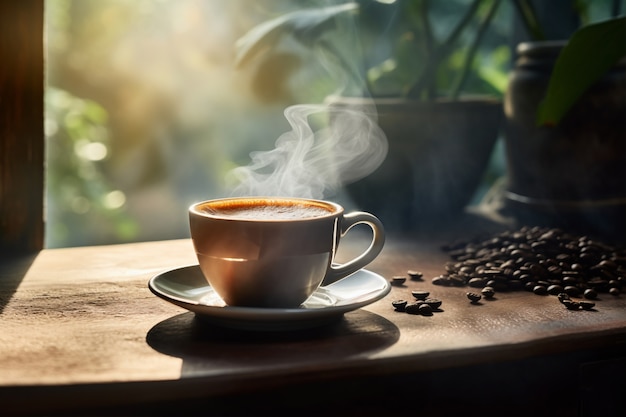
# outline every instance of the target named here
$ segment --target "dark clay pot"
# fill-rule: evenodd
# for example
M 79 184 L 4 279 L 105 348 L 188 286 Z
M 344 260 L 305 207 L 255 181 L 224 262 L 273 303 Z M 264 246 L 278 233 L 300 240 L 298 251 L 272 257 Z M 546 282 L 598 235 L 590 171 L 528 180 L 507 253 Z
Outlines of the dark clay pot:
M 386 135 L 389 145 L 389 152 L 383 164 L 371 175 L 348 186 L 347 191 L 357 206 L 378 216 L 389 230 L 413 230 L 436 225 L 456 218 L 472 198 L 481 180 L 499 132 L 502 115 L 502 103 L 498 100 L 485 98 L 467 99 L 456 101 L 419 102 L 410 100 L 389 98 L 375 100 L 379 125 Z M 341 98 L 334 100 L 333 105 L 352 106 L 362 99 Z
M 538 107 L 545 94 L 551 71 L 564 42 L 536 42 L 519 44 L 518 50 L 519 58 L 511 75 L 505 102 L 505 143 L 508 173 L 508 188 L 504 196 L 507 209 L 523 222 L 561 227 L 586 232 L 605 234 L 624 229 L 626 222 L 626 66 L 623 61 L 590 89 L 568 113 L 557 127 L 538 127 L 535 122 Z

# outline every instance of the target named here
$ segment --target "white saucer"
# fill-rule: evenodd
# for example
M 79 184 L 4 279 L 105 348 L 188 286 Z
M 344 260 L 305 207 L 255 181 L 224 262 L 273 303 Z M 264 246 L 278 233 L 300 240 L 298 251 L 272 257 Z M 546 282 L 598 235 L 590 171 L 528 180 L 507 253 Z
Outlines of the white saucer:
M 300 308 L 282 309 L 225 306 L 222 300 L 207 283 L 198 265 L 192 265 L 171 270 L 154 276 L 147 285 L 154 294 L 165 300 L 195 313 L 199 318 L 220 326 L 244 330 L 267 331 L 278 331 L 310 328 L 330 323 L 341 318 L 344 313 L 357 309 L 381 299 L 390 292 L 390 283 L 381 276 L 363 269 L 341 280 L 327 286 L 319 288 Z

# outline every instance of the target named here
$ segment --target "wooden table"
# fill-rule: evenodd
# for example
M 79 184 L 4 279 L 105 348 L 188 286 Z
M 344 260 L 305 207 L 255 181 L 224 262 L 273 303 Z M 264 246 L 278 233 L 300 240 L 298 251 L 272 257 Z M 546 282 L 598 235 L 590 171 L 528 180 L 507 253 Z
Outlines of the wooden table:
M 502 293 L 494 301 L 471 305 L 466 298 L 467 288 L 433 286 L 430 279 L 442 273 L 448 256 L 438 248 L 447 240 L 501 227 L 481 220 L 452 226 L 450 230 L 400 237 L 391 235 L 381 256 L 368 269 L 388 278 L 414 268 L 424 273 L 424 281 L 408 281 L 378 302 L 347 314 L 335 325 L 305 331 L 271 334 L 228 331 L 198 321 L 193 314 L 153 296 L 146 284 L 154 274 L 196 262 L 190 240 L 182 240 L 48 250 L 29 257 L 4 259 L 0 267 L 0 415 L 28 414 L 177 414 L 249 415 L 254 414 L 346 414 L 379 415 L 399 414 L 442 415 L 611 415 L 626 410 L 621 394 L 626 393 L 626 296 L 602 296 L 595 311 L 569 311 L 552 296 L 538 296 L 525 291 Z M 395 312 L 390 301 L 410 298 L 411 289 L 426 289 L 443 301 L 442 311 L 427 317 Z M 340 258 L 360 249 L 356 239 L 345 241 Z

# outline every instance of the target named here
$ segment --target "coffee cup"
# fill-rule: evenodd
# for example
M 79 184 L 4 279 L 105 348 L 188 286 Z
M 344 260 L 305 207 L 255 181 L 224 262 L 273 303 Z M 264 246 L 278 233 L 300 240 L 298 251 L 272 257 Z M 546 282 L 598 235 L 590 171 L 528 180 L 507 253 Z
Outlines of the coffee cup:
M 193 243 L 202 273 L 215 292 L 230 306 L 278 308 L 297 308 L 322 285 L 327 285 L 354 273 L 374 260 L 383 248 L 385 237 L 383 225 L 374 215 L 359 211 L 345 213 L 341 206 L 333 202 L 310 199 L 267 197 L 244 197 L 210 200 L 193 204 L 189 209 L 190 230 Z M 372 229 L 371 244 L 359 256 L 343 264 L 337 265 L 334 258 L 341 238 L 356 224 L 365 224 Z

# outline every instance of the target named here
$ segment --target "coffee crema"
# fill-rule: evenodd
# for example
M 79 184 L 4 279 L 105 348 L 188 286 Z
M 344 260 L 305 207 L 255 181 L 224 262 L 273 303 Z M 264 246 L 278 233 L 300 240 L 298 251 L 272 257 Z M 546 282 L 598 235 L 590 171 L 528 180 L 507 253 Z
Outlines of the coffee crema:
M 311 205 L 293 205 L 271 204 L 257 204 L 255 205 L 233 205 L 218 207 L 208 207 L 206 212 L 215 215 L 238 219 L 251 220 L 292 220 L 312 218 L 328 215 L 333 212 L 331 210 L 323 207 Z

